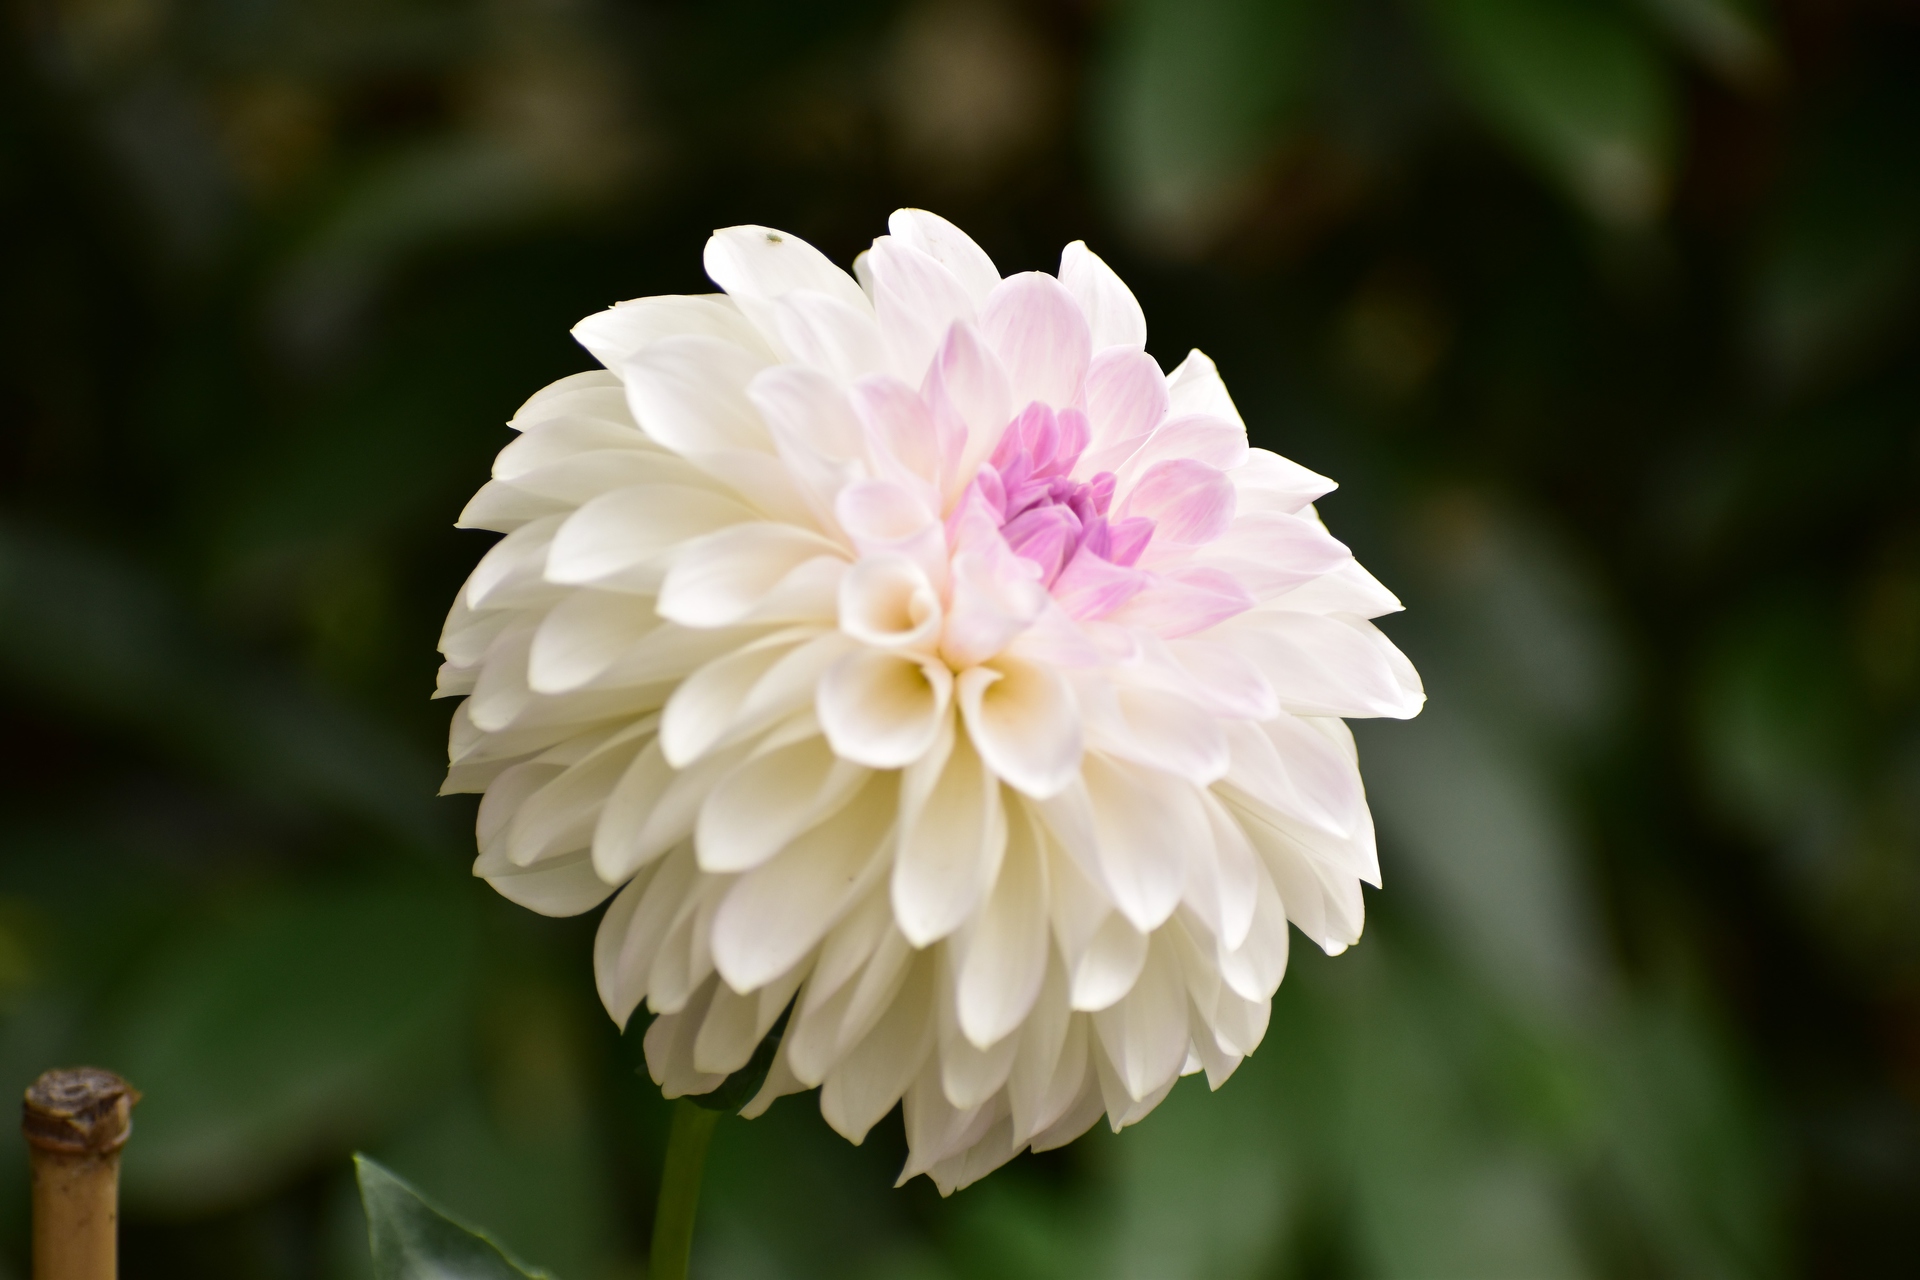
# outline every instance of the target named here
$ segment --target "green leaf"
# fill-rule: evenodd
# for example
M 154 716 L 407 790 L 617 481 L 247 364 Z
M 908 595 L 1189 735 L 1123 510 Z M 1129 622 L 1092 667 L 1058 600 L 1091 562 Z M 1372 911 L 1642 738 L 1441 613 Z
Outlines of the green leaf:
M 129 1199 L 146 1209 L 197 1213 L 239 1203 L 380 1131 L 444 1070 L 462 1042 L 476 926 L 463 892 L 412 884 L 378 883 L 347 888 L 313 887 L 247 895 L 218 917 L 193 919 L 143 961 L 143 973 L 121 995 L 102 1035 L 100 1061 L 111 1061 L 143 1090 L 139 1144 L 129 1144 L 123 1168 Z
M 1517 147 L 1600 219 L 1622 225 L 1648 222 L 1665 203 L 1676 128 L 1676 111 L 1669 71 L 1657 51 L 1625 13 L 1601 0 L 1427 0 L 1427 9 L 1442 48 L 1463 91 Z
M 1778 205 L 1761 240 L 1754 282 L 1754 324 L 1760 365 L 1781 388 L 1796 391 L 1836 382 L 1869 366 L 1895 343 L 1920 271 L 1920 114 L 1907 94 L 1865 92 L 1802 145 L 1781 186 Z
M 1120 13 L 1102 71 L 1101 145 L 1111 179 L 1137 219 L 1155 231 L 1181 237 L 1201 236 L 1231 212 L 1236 194 L 1284 138 L 1289 116 L 1303 98 L 1320 29 L 1321 5 L 1315 0 L 1134 0 Z
M 553 1280 L 550 1273 L 522 1265 L 484 1232 L 468 1227 L 435 1206 L 405 1181 L 367 1156 L 356 1154 L 354 1159 L 368 1225 L 375 1280 Z
M 1738 88 L 1758 92 L 1777 82 L 1781 69 L 1776 44 L 1765 19 L 1748 0 L 1642 0 L 1646 8 L 1671 36 L 1724 81 Z

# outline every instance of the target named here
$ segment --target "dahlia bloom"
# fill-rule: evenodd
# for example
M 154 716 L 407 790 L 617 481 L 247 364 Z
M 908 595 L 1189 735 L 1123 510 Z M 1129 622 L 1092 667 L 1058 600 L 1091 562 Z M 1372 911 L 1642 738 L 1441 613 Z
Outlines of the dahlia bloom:
M 481 791 L 476 872 L 510 899 L 551 916 L 586 912 L 611 896 L 594 949 L 599 994 L 619 1024 L 648 1003 L 647 1063 L 668 1097 L 713 1091 L 789 1012 L 773 1067 L 745 1114 L 816 1086 L 825 1119 L 855 1143 L 901 1102 L 911 1155 L 901 1179 L 925 1173 L 950 1192 L 1020 1153 L 1065 1144 L 1104 1114 L 1116 1129 L 1149 1113 L 1182 1074 L 1203 1071 L 1216 1088 L 1260 1042 L 1288 954 L 1288 921 L 1332 954 L 1360 936 L 1363 881 L 1378 885 L 1374 834 L 1345 717 L 1412 716 L 1424 700 L 1416 672 L 1369 620 L 1400 606 L 1322 526 L 1311 504 L 1334 484 L 1249 440 L 1213 364 L 1197 351 L 1163 375 L 1133 294 L 1082 242 L 1065 249 L 1058 274 L 1002 275 L 976 243 L 938 216 L 904 209 L 847 274 L 802 240 L 757 226 L 717 231 L 704 258 L 721 295 L 640 298 L 587 318 L 573 332 L 605 369 L 563 379 L 532 397 L 460 526 L 502 532 L 455 600 L 442 641 L 441 695 L 467 695 L 453 719 L 447 791 Z

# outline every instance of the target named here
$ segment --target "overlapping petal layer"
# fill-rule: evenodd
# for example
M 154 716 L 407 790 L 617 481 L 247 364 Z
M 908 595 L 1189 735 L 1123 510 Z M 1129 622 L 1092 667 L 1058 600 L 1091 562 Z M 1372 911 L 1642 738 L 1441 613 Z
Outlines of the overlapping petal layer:
M 1412 666 L 1368 620 L 1400 606 L 1325 529 L 1311 506 L 1333 483 L 1249 441 L 1214 365 L 1196 350 L 1169 375 L 1144 351 L 1146 324 L 1130 291 L 1083 243 L 1068 246 L 1059 273 L 1001 277 L 985 253 L 944 219 L 907 209 L 848 274 L 793 236 L 753 226 L 716 232 L 705 253 L 718 296 L 640 298 L 583 320 L 574 335 L 604 365 L 535 394 L 461 524 L 505 534 L 477 566 L 446 621 L 440 694 L 467 697 L 454 716 L 447 791 L 482 791 L 476 871 L 512 900 L 556 916 L 607 906 L 594 954 L 600 993 L 618 1022 L 648 1005 L 647 1061 L 668 1097 L 715 1089 L 791 1008 L 777 1058 L 750 1116 L 782 1094 L 817 1088 L 826 1119 L 854 1142 L 901 1103 L 912 1153 L 903 1174 L 961 1187 L 1022 1151 L 1065 1144 L 1103 1115 L 1117 1128 L 1145 1116 L 1185 1071 L 1219 1084 L 1260 1041 L 1286 963 L 1289 922 L 1331 953 L 1360 936 L 1362 882 L 1379 883 L 1371 823 L 1345 718 L 1415 715 L 1424 697 Z

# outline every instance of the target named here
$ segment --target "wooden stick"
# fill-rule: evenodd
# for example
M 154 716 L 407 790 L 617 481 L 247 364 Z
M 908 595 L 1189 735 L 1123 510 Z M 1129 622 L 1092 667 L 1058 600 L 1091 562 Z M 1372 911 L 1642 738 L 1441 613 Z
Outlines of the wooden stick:
M 30 1148 L 33 1214 L 33 1280 L 117 1280 L 117 1229 L 120 1150 L 131 1129 L 130 1110 L 140 1095 L 116 1074 L 97 1068 L 85 1067 L 44 1072 L 24 1094 L 22 1129 Z

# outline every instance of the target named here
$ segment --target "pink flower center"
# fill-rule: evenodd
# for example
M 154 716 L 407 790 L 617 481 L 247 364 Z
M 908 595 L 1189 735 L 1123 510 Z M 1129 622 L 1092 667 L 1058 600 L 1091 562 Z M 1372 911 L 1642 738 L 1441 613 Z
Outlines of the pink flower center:
M 1071 475 L 1090 439 L 1087 417 L 1073 408 L 1057 411 L 1037 402 L 1028 406 L 1007 428 L 989 461 L 982 465 L 971 484 L 994 518 L 1009 549 L 1038 569 L 1040 580 L 1074 617 L 1101 617 L 1146 586 L 1146 575 L 1133 568 L 1154 534 L 1155 522 L 1147 518 L 1108 519 L 1117 477 L 1105 471 L 1081 481 Z

